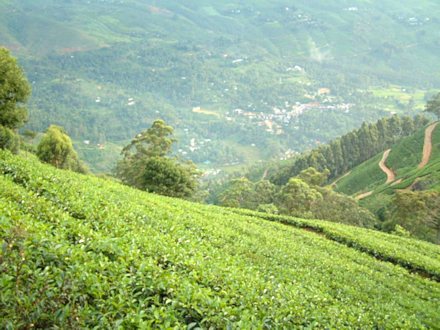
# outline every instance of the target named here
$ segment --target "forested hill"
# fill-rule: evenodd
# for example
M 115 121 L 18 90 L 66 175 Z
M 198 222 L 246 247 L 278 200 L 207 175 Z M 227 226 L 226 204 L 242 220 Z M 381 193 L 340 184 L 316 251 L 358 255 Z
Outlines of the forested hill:
M 408 231 L 413 236 L 440 244 L 440 129 L 439 122 L 434 122 L 390 147 L 385 151 L 378 154 L 352 169 L 333 184 L 336 191 L 351 195 L 359 201 L 360 205 L 367 208 L 376 214 L 382 222 L 381 226 L 382 230 L 391 231 L 398 225 Z
M 243 2 L 195 1 L 126 1 L 10 0 L 0 2 L 0 44 L 10 48 L 20 59 L 33 86 L 29 128 L 42 132 L 52 123 L 64 126 L 69 134 L 77 141 L 79 150 L 95 170 L 109 170 L 118 152 L 118 148 L 158 118 L 162 118 L 176 128 L 181 143 L 175 152 L 200 164 L 229 165 L 273 157 L 279 158 L 311 147 L 347 132 L 366 120 L 372 121 L 391 112 L 412 113 L 425 102 L 424 98 L 440 86 L 439 52 L 440 8 L 436 0 L 417 0 L 371 2 L 325 1 L 249 1 Z
M 320 171 L 329 170 L 329 178 L 332 179 L 345 174 L 358 165 L 368 160 L 379 153 L 384 151 L 403 138 L 411 136 L 423 128 L 428 123 L 428 119 L 422 116 L 416 116 L 415 118 L 394 116 L 390 118 L 383 118 L 374 123 L 368 124 L 364 122 L 360 128 L 352 131 L 334 140 L 327 144 L 322 145 L 287 162 L 275 164 L 275 167 L 267 171 L 270 177 L 271 181 L 279 185 L 285 184 L 290 178 L 296 176 L 302 171 L 312 166 Z
M 14 156 L 7 151 L 0 151 L 0 282 L 2 286 L 0 305 L 0 328 L 7 328 L 233 328 L 400 328 L 404 329 L 434 328 L 439 324 L 438 303 L 440 296 L 440 281 L 439 247 L 429 243 L 359 228 L 321 221 L 305 220 L 196 204 L 146 193 L 110 181 L 56 169 L 38 162 L 32 155 Z

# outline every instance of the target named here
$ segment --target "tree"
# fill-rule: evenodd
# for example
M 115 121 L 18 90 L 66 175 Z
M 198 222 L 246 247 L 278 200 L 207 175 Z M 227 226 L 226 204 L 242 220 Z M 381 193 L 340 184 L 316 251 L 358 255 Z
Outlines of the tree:
M 429 192 L 425 192 L 427 209 L 428 211 L 428 216 L 425 220 L 427 226 L 434 230 L 435 234 L 435 242 L 440 245 L 440 192 L 436 191 L 431 191 Z
M 19 149 L 20 143 L 20 141 L 18 135 L 16 134 L 10 129 L 6 127 L 0 125 L 0 148 L 3 149 L 7 149 L 13 152 L 13 153 L 17 153 Z
M 313 186 L 321 186 L 327 182 L 330 171 L 326 169 L 322 172 L 317 171 L 314 167 L 310 167 L 306 169 L 300 172 L 300 173 L 297 177 L 307 183 L 308 185 Z
M 173 132 L 173 128 L 169 126 L 162 120 L 156 120 L 149 129 L 140 133 L 133 139 L 129 145 L 123 148 L 122 153 L 123 157 L 129 157 L 133 156 L 140 157 L 144 155 L 152 157 L 153 156 L 163 157 L 169 153 L 171 149 L 172 143 L 176 141 L 176 140 L 172 138 Z
M 425 107 L 425 112 L 428 112 L 433 114 L 438 118 L 436 119 L 440 119 L 440 93 L 438 93 L 438 94 L 428 101 Z
M 170 152 L 172 144 L 175 140 L 172 138 L 173 130 L 171 126 L 166 125 L 164 121 L 160 120 L 156 120 L 150 128 L 140 133 L 132 140 L 130 144 L 123 148 L 122 152 L 123 158 L 116 166 L 116 176 L 120 178 L 124 183 L 140 189 L 144 189 L 144 180 L 143 175 L 148 159 L 152 157 L 163 157 Z
M 242 208 L 255 209 L 257 205 L 255 202 L 255 187 L 253 182 L 244 177 L 232 180 L 229 184 L 229 186 L 226 190 L 221 193 L 219 197 L 220 205 L 228 207 Z
M 440 243 L 440 193 L 435 191 L 419 191 L 415 192 L 409 191 L 399 191 L 396 194 L 390 207 L 390 214 L 389 219 L 383 224 L 383 229 L 387 231 L 392 231 L 396 225 L 399 225 L 411 233 L 411 235 L 437 243 Z
M 192 196 L 197 187 L 197 177 L 199 174 L 192 162 L 181 163 L 175 158 L 168 158 L 172 145 L 175 140 L 172 136 L 173 134 L 173 128 L 169 126 L 162 120 L 156 120 L 150 128 L 137 135 L 122 151 L 123 159 L 119 161 L 116 167 L 116 175 L 124 183 L 142 190 L 169 196 L 187 198 Z
M 255 185 L 255 198 L 256 208 L 259 205 L 272 204 L 278 191 L 277 187 L 274 184 L 267 180 L 259 180 Z
M 9 51 L 4 48 L 0 48 L 0 125 L 11 129 L 15 129 L 21 127 L 27 119 L 27 111 L 24 105 L 30 95 L 31 89 L 29 84 L 22 70 L 18 65 L 16 59 L 11 56 Z
M 163 157 L 153 156 L 146 161 L 145 168 L 142 174 L 143 178 L 143 187 L 146 191 L 172 197 L 186 198 L 192 196 L 197 187 L 197 181 L 193 178 L 197 175 L 197 171 L 195 167 L 192 163 L 185 166 L 178 163 L 175 160 Z
M 62 169 L 68 169 L 82 173 L 86 172 L 85 167 L 80 163 L 76 152 L 73 147 L 72 141 L 62 127 L 51 125 L 47 130 L 37 147 L 37 155 L 40 160 Z
M 352 198 L 348 196 L 334 192 L 334 191 L 327 187 L 315 187 L 321 193 L 322 198 L 312 205 L 310 210 L 312 214 L 313 218 L 320 219 L 364 227 L 373 227 L 376 222 L 374 215 L 368 210 L 358 205 L 358 203 Z
M 296 178 L 291 178 L 287 184 L 282 188 L 278 201 L 280 211 L 284 213 L 296 216 L 311 217 L 310 211 L 312 207 L 312 205 L 322 198 L 321 193 L 315 189 L 309 186 L 307 183 L 300 179 Z

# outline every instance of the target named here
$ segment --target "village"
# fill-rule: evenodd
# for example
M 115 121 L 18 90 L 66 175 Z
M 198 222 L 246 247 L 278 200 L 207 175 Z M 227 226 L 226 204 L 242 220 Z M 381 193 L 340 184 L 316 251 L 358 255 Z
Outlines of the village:
M 240 121 L 244 119 L 262 128 L 268 133 L 276 135 L 281 135 L 285 133 L 285 127 L 288 127 L 294 119 L 299 117 L 309 111 L 341 111 L 345 113 L 349 113 L 354 104 L 350 103 L 336 103 L 330 102 L 330 98 L 326 98 L 324 102 L 312 101 L 307 103 L 295 102 L 295 104 L 290 104 L 287 100 L 284 104 L 284 107 L 273 107 L 271 113 L 263 112 L 254 112 L 248 111 L 238 108 L 226 113 L 226 121 Z M 322 88 L 320 91 L 321 95 L 330 93 L 330 90 L 326 88 Z M 249 105 L 250 108 L 253 105 Z

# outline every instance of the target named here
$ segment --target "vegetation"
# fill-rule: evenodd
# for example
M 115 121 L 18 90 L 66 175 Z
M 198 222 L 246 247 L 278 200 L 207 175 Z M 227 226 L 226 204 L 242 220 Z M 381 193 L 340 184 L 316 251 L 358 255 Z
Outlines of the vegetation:
M 320 172 L 313 168 L 308 168 L 295 177 L 291 178 L 288 183 L 282 186 L 277 186 L 267 180 L 261 180 L 255 183 L 244 177 L 232 180 L 222 185 L 219 189 L 212 192 L 212 202 L 222 206 L 255 210 L 272 214 L 283 214 L 305 218 L 322 219 L 365 227 L 373 227 L 376 221 L 372 213 L 358 205 L 356 201 L 350 197 L 334 192 L 331 187 L 322 187 L 327 180 L 329 171 Z
M 162 195 L 183 198 L 190 197 L 195 193 L 197 186 L 197 172 L 195 166 L 188 164 L 182 165 L 176 162 L 175 160 L 163 157 L 152 157 L 146 161 L 142 179 L 143 189 L 149 192 L 157 193 Z
M 417 237 L 421 237 L 433 242 L 440 243 L 440 193 L 436 191 L 420 191 L 416 192 L 408 191 L 398 191 L 395 195 L 392 203 L 390 207 L 390 213 L 389 218 L 383 225 L 384 229 L 391 231 L 398 225 L 405 229 L 411 235 Z
M 24 105 L 30 94 L 30 86 L 22 70 L 18 65 L 16 59 L 11 56 L 9 51 L 4 48 L 0 48 L 0 74 L 1 78 L 0 93 L 0 125 L 11 129 L 15 129 L 22 126 L 25 122 L 27 118 L 27 111 Z
M 159 117 L 174 127 L 179 141 L 176 149 L 187 153 L 182 155 L 201 165 L 207 162 L 211 168 L 224 168 L 236 163 L 252 164 L 259 159 L 280 159 L 290 149 L 297 152 L 308 150 L 348 132 L 365 121 L 372 122 L 391 113 L 414 115 L 425 104 L 425 97 L 438 92 L 439 80 L 437 32 L 440 28 L 438 20 L 439 10 L 434 0 L 423 1 L 407 0 L 404 6 L 390 0 L 370 2 L 349 6 L 345 0 L 337 0 L 330 3 L 302 1 L 287 5 L 281 1 L 253 0 L 244 2 L 195 1 L 191 3 L 173 0 L 159 1 L 153 5 L 137 0 L 122 3 L 115 1 L 62 1 L 46 0 L 38 2 L 11 0 L 0 3 L 0 43 L 12 49 L 24 65 L 33 84 L 29 128 L 41 132 L 53 123 L 61 124 L 81 148 L 76 147 L 82 159 L 86 157 L 94 171 L 105 171 L 111 168 L 119 150 L 110 147 L 104 151 L 96 145 L 124 147 L 134 135 L 150 126 Z M 234 113 L 237 108 L 252 114 L 239 116 Z M 196 151 L 191 146 L 192 138 L 198 142 Z M 274 124 L 272 131 L 265 123 L 267 119 Z M 251 120 L 251 116 L 261 116 L 267 118 Z M 90 145 L 83 145 L 84 140 L 91 141 Z
M 7 127 L 0 125 L 0 148 L 3 149 L 7 149 L 17 154 L 20 147 L 20 140 L 16 133 L 14 131 Z
M 438 93 L 438 94 L 428 101 L 425 108 L 425 112 L 431 113 L 437 117 L 437 119 L 440 119 L 440 93 Z
M 330 178 L 335 178 L 347 172 L 351 169 L 374 156 L 379 152 L 385 150 L 404 137 L 411 135 L 429 122 L 425 117 L 417 116 L 415 118 L 394 116 L 390 118 L 383 118 L 379 120 L 374 124 L 363 123 L 362 127 L 326 144 L 319 147 L 294 159 L 292 164 L 283 165 L 277 172 L 273 174 L 271 180 L 278 184 L 283 184 L 293 177 L 309 167 L 313 167 L 320 171 L 329 170 Z
M 72 170 L 78 172 L 85 173 L 86 169 L 79 160 L 76 152 L 73 147 L 71 139 L 64 130 L 63 128 L 55 125 L 51 125 L 46 132 L 38 145 L 36 154 L 41 161 L 48 163 L 58 168 Z
M 22 126 L 27 119 L 27 110 L 24 105 L 30 94 L 30 86 L 22 70 L 18 65 L 16 59 L 12 57 L 10 53 L 7 49 L 0 47 L 0 134 L 0 148 L 4 149 L 8 149 L 16 153 L 19 148 L 19 139 L 15 134 L 14 130 Z
M 336 182 L 335 189 L 339 192 L 356 196 L 363 192 L 370 192 L 369 196 L 361 200 L 360 204 L 376 214 L 381 221 L 380 228 L 387 231 L 392 231 L 399 227 L 404 229 L 410 235 L 436 243 L 440 243 L 436 225 L 440 211 L 437 206 L 437 196 L 440 189 L 440 178 L 439 174 L 440 164 L 440 131 L 437 125 L 432 133 L 432 141 L 431 155 L 426 166 L 420 168 L 424 147 L 425 133 L 426 127 L 420 130 L 411 136 L 405 138 L 391 147 L 391 151 L 386 161 L 386 165 L 397 175 L 394 183 L 386 184 L 386 176 L 378 166 L 383 154 L 379 154 L 353 169 L 349 174 Z
M 194 194 L 197 187 L 197 172 L 195 166 L 190 162 L 183 164 L 178 163 L 176 159 L 167 158 L 166 156 L 170 153 L 172 144 L 175 140 L 172 138 L 173 128 L 167 125 L 161 120 L 156 120 L 150 128 L 136 136 L 122 151 L 123 159 L 117 163 L 116 174 L 124 183 L 140 189 L 168 196 L 179 197 L 189 197 Z
M 368 124 L 388 112 L 410 113 L 427 99 L 426 112 L 439 116 L 440 94 L 425 82 L 438 82 L 438 68 L 429 64 L 436 56 L 435 32 L 439 21 L 418 15 L 436 13 L 427 2 L 417 6 L 417 16 L 384 0 L 380 7 L 372 4 L 345 8 L 345 0 L 319 6 L 303 0 L 288 8 L 284 3 L 251 0 L 244 4 L 203 1 L 189 4 L 173 0 L 148 5 L 140 0 L 83 2 L 45 0 L 39 3 L 11 1 L 0 3 L 0 42 L 17 51 L 29 69 L 34 90 L 30 126 L 38 131 L 48 120 L 66 124 L 83 153 L 106 166 L 122 148 L 114 173 L 124 185 L 107 176 L 87 176 L 70 139 L 63 127 L 51 125 L 43 135 L 28 130 L 20 137 L 16 131 L 27 122 L 26 104 L 31 88 L 17 62 L 4 47 L 0 52 L 0 329 L 57 328 L 185 328 L 189 329 L 242 328 L 388 328 L 411 329 L 436 328 L 440 322 L 437 305 L 440 300 L 440 246 L 412 239 L 416 237 L 440 244 L 440 134 L 434 123 L 425 132 L 426 118 L 393 116 Z M 209 167 L 212 163 L 233 168 L 254 158 L 290 158 L 296 151 L 319 146 L 272 169 L 262 162 L 254 172 L 217 186 L 211 200 L 228 208 L 196 204 L 170 197 L 203 200 L 205 192 L 197 189 L 199 173 L 189 157 Z M 371 18 L 387 27 L 400 21 L 399 33 L 390 38 L 368 22 Z M 363 120 L 363 126 L 325 145 L 321 144 Z M 334 37 L 348 25 L 355 27 L 345 42 Z M 175 125 L 184 142 L 175 147 L 174 128 L 165 122 Z M 416 46 L 407 56 L 394 56 Z M 329 178 L 338 178 L 331 186 L 325 186 Z M 411 85 L 410 90 L 389 82 Z M 395 70 L 402 63 L 413 67 Z M 416 155 L 423 147 L 423 161 Z M 100 13 L 97 20 L 84 19 Z M 29 142 L 20 151 L 20 141 Z M 124 148 L 131 135 L 140 131 Z
M 110 181 L 59 170 L 39 163 L 36 159 L 18 157 L 0 150 L 0 210 L 1 268 L 2 298 L 0 302 L 0 320 L 2 328 L 66 328 L 151 327 L 252 328 L 256 327 L 289 328 L 313 327 L 358 328 L 435 328 L 439 322 L 438 310 L 440 265 L 438 261 L 439 247 L 411 239 L 323 221 L 306 220 L 196 204 L 145 193 Z M 301 228 L 321 228 L 323 236 Z M 264 217 L 275 219 L 283 224 L 266 221 Z

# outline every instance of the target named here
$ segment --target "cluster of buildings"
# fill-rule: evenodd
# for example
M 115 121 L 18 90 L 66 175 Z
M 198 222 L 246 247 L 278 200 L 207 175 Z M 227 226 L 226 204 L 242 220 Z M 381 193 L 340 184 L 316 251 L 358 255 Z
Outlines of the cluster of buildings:
M 346 113 L 350 112 L 351 107 L 354 105 L 350 103 L 337 103 L 339 104 L 322 103 L 315 101 L 314 102 L 304 103 L 297 102 L 293 105 L 290 105 L 287 101 L 284 108 L 273 107 L 271 113 L 261 112 L 252 112 L 241 109 L 235 109 L 227 114 L 226 120 L 231 121 L 236 121 L 245 118 L 250 121 L 263 128 L 268 132 L 275 135 L 280 135 L 284 133 L 284 128 L 290 124 L 292 120 L 311 110 L 338 111 L 342 111 Z

